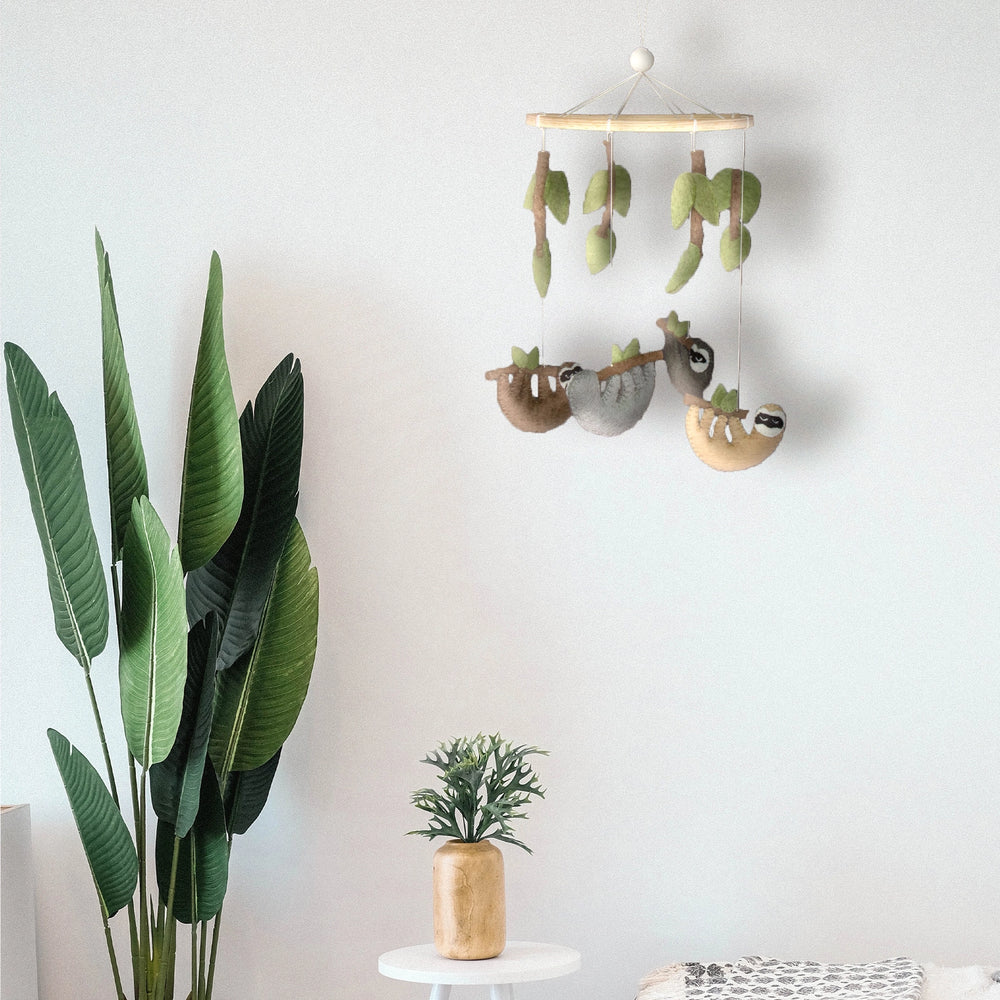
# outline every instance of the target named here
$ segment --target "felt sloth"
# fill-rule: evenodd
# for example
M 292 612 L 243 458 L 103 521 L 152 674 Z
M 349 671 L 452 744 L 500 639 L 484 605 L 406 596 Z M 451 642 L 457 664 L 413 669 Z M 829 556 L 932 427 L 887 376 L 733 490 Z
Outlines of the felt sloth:
M 558 377 L 560 369 L 554 366 L 537 366 L 533 368 L 527 368 L 514 364 L 487 372 L 486 378 L 497 382 L 497 399 L 500 408 L 511 424 L 521 431 L 542 433 L 558 427 L 567 421 L 570 415 L 570 404 Z
M 786 428 L 786 414 L 778 404 L 765 404 L 756 411 L 751 432 L 747 434 L 741 419 L 747 411 L 724 412 L 715 408 L 706 400 L 686 396 L 685 400 L 689 405 L 685 423 L 687 435 L 695 454 L 706 464 L 719 471 L 740 471 L 760 464 L 776 450 Z
M 711 346 L 703 340 L 686 336 L 678 336 L 671 327 L 677 324 L 670 321 L 677 316 L 673 312 L 670 317 L 658 320 L 657 325 L 664 331 L 665 337 L 663 356 L 671 383 L 683 395 L 702 397 L 711 381 L 714 368 L 714 352 Z
M 560 369 L 559 378 L 568 399 L 571 413 L 586 431 L 605 436 L 616 436 L 631 428 L 641 419 L 649 405 L 655 385 L 655 361 L 661 351 L 634 358 L 635 364 L 619 363 L 599 372 L 583 368 L 576 364 L 565 365 Z

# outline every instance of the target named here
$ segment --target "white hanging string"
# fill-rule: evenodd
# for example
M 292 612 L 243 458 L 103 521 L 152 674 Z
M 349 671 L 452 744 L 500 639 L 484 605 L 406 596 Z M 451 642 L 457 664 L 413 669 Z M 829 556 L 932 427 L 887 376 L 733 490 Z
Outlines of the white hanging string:
M 740 216 L 739 220 L 740 232 L 738 298 L 737 345 L 737 400 L 739 400 L 741 379 L 742 331 L 743 283 L 743 266 L 745 233 L 743 225 L 744 211 L 744 203 L 746 152 L 746 130 L 743 131 L 741 170 L 740 177 Z

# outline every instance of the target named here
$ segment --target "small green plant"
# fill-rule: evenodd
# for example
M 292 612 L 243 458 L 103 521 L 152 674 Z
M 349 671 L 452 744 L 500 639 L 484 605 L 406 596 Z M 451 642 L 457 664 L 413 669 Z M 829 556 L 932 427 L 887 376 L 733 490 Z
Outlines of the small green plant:
M 465 842 L 475 842 L 492 839 L 516 845 L 531 854 L 530 848 L 513 836 L 511 821 L 526 818 L 525 808 L 532 796 L 545 797 L 538 778 L 527 758 L 533 755 L 547 755 L 548 751 L 532 746 L 515 746 L 497 734 L 486 736 L 479 734 L 475 738 L 461 737 L 440 745 L 420 761 L 438 768 L 442 788 L 422 788 L 411 794 L 412 804 L 430 815 L 427 828 L 408 832 L 431 839 L 441 836 Z

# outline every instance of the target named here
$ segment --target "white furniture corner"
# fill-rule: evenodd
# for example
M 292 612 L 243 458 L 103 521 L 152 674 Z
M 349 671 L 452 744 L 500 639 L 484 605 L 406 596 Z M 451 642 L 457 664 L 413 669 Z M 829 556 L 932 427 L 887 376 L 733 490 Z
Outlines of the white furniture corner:
M 0 898 L 0 965 L 3 971 L 3 1000 L 37 1000 L 38 994 L 35 923 L 34 874 L 31 847 L 30 810 L 28 804 L 0 806 L 0 879 L 3 883 Z
M 407 947 L 384 953 L 378 960 L 379 973 L 389 978 L 431 985 L 430 1000 L 449 1000 L 452 986 L 489 986 L 491 1000 L 513 1000 L 515 984 L 557 978 L 577 971 L 581 965 L 580 953 L 570 948 L 545 943 L 508 941 L 504 951 L 496 958 L 470 961 L 447 959 L 440 956 L 432 944 Z

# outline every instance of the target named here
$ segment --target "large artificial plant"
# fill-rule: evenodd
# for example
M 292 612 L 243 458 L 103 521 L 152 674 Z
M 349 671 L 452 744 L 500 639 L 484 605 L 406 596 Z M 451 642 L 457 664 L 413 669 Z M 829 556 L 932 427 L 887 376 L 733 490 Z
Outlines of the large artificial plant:
M 110 508 L 108 545 L 112 602 L 91 517 L 78 441 L 69 415 L 25 351 L 11 342 L 4 349 L 11 420 L 34 518 L 42 545 L 57 635 L 81 666 L 95 721 L 108 784 L 82 752 L 54 728 L 47 731 L 96 888 L 117 998 L 126 999 L 110 919 L 126 911 L 135 1000 L 168 1000 L 174 996 L 177 922 L 191 925 L 190 1000 L 208 1000 L 212 995 L 222 909 L 234 837 L 247 831 L 265 804 L 283 746 L 304 702 L 315 658 L 318 620 L 318 576 L 296 514 L 303 427 L 303 383 L 300 365 L 290 354 L 278 364 L 252 403 L 237 415 L 223 339 L 221 263 L 213 253 L 187 423 L 176 548 L 148 496 L 146 462 L 126 363 L 108 256 L 96 234 L 103 340 L 103 384 Z M 112 617 L 117 635 L 120 706 L 127 752 L 127 790 L 121 795 L 91 675 L 92 662 L 105 648 Z

